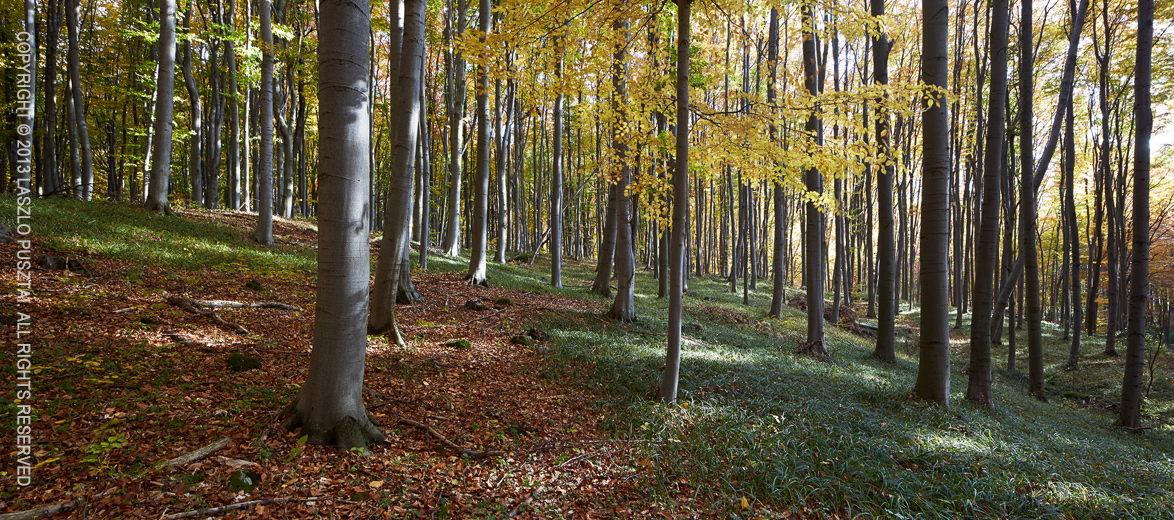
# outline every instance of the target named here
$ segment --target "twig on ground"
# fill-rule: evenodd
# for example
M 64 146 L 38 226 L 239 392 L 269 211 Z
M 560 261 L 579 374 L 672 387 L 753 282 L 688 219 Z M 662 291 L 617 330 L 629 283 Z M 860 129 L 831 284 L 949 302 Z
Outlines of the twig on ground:
M 79 500 L 73 500 L 53 505 L 41 507 L 25 511 L 12 513 L 0 514 L 0 520 L 34 520 L 54 516 L 61 513 L 71 512 L 83 503 Z
M 219 515 L 233 511 L 255 506 L 293 502 L 300 502 L 309 503 L 332 499 L 324 499 L 319 497 L 301 498 L 295 498 L 288 497 L 281 498 L 258 500 L 238 503 L 225 506 L 190 511 L 168 515 L 164 518 L 168 520 L 175 520 L 205 515 Z
M 473 323 L 491 318 L 505 311 L 510 309 L 509 307 L 505 307 L 491 314 L 480 317 L 469 321 L 462 324 L 461 326 L 467 326 Z
M 516 516 L 520 509 L 522 507 L 528 504 L 540 493 L 545 489 L 545 485 L 540 485 L 537 489 L 508 513 L 507 518 L 512 518 Z
M 203 459 L 220 450 L 226 447 L 232 439 L 232 437 L 226 437 L 211 444 L 167 461 L 163 465 L 163 467 L 170 467 L 183 465 Z
M 427 433 L 436 439 L 443 445 L 451 450 L 462 454 L 474 459 L 482 459 L 495 456 L 505 455 L 505 451 L 494 450 L 478 451 L 463 447 L 454 443 L 427 424 L 392 413 L 398 417 L 399 422 L 425 430 Z
M 191 300 L 194 302 L 206 307 L 215 308 L 267 308 L 283 310 L 298 311 L 302 310 L 301 308 L 294 306 L 278 302 L 268 302 L 246 303 L 224 300 Z
M 133 311 L 137 309 L 137 307 L 128 307 L 121 309 L 115 310 L 110 313 L 115 314 L 120 314 L 127 313 Z

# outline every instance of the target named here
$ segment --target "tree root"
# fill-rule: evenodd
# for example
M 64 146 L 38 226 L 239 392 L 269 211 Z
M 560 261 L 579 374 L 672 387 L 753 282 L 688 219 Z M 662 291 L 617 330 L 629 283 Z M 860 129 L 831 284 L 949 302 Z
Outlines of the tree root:
M 239 334 L 244 335 L 249 334 L 248 330 L 237 324 L 229 323 L 218 316 L 215 312 L 210 309 L 201 309 L 202 303 L 198 301 L 173 295 L 167 295 L 165 298 L 167 302 L 180 308 L 187 312 L 203 316 L 221 326 L 229 329 Z
M 795 348 L 795 353 L 809 355 L 823 361 L 826 361 L 830 359 L 830 355 L 826 349 L 822 341 L 817 340 L 810 342 L 802 342 Z
M 169 460 L 163 463 L 163 468 L 185 465 L 189 463 L 199 461 L 224 448 L 230 443 L 233 437 L 226 437 L 213 443 L 178 457 Z

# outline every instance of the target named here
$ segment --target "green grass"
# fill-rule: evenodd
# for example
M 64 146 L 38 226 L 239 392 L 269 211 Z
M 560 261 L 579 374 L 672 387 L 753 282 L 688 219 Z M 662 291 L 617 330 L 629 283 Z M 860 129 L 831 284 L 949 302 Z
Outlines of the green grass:
M 833 358 L 827 363 L 792 353 L 805 332 L 805 315 L 786 307 L 782 319 L 767 319 L 771 284 L 762 282 L 745 306 L 722 280 L 692 278 L 686 302 L 679 405 L 662 405 L 651 400 L 663 366 L 668 303 L 655 298 L 656 285 L 647 271 L 637 273 L 637 323 L 620 326 L 580 312 L 546 312 L 532 324 L 551 332 L 554 340 L 541 349 L 550 360 L 542 376 L 553 384 L 578 385 L 598 392 L 602 429 L 617 438 L 641 440 L 631 467 L 616 467 L 618 474 L 636 474 L 658 507 L 678 512 L 698 511 L 706 518 L 763 516 L 790 511 L 868 518 L 1174 518 L 1174 390 L 1169 372 L 1160 370 L 1145 408 L 1152 429 L 1134 432 L 1112 427 L 1114 416 L 1094 404 L 1118 400 L 1121 376 L 1120 361 L 1100 357 L 1103 337 L 1086 338 L 1080 369 L 1063 371 L 1069 346 L 1055 326 L 1044 326 L 1048 404 L 1027 397 L 1025 375 L 1004 370 L 1006 348 L 995 348 L 995 411 L 981 410 L 963 400 L 965 340 L 955 345 L 950 409 L 943 409 L 909 397 L 916 374 L 916 337 L 898 339 L 898 362 L 889 365 L 872 359 L 873 342 L 829 326 L 825 343 Z M 247 242 L 247 230 L 198 220 L 157 217 L 129 205 L 34 200 L 36 238 L 43 247 L 161 265 L 178 270 L 207 271 L 229 264 L 240 270 L 313 270 L 313 250 L 287 246 L 261 248 Z M 548 292 L 606 304 L 589 293 L 590 263 L 567 265 L 562 289 L 549 288 L 549 268 L 489 264 L 489 283 L 527 291 Z M 467 259 L 431 255 L 430 270 L 464 272 Z M 1019 333 L 1020 368 L 1026 369 L 1025 338 Z M 13 214 L 14 198 L 2 197 L 0 211 Z M 651 462 L 643 474 L 638 459 Z
M 31 226 L 36 245 L 46 250 L 101 256 L 106 258 L 129 261 L 141 265 L 154 265 L 171 270 L 239 272 L 250 271 L 260 274 L 280 274 L 284 272 L 314 272 L 316 263 L 314 249 L 280 244 L 270 247 L 259 246 L 248 239 L 251 230 L 201 219 L 156 216 L 133 204 L 95 201 L 85 202 L 69 199 L 33 199 L 31 206 L 31 218 L 25 221 Z M 10 225 L 14 223 L 16 199 L 11 195 L 0 196 L 0 213 Z M 252 217 L 249 226 L 256 222 Z

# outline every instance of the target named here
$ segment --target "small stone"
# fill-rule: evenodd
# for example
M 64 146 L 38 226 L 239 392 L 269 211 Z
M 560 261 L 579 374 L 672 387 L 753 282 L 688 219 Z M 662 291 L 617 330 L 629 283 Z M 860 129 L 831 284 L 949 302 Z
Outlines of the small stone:
M 245 285 L 245 287 L 252 290 L 259 291 L 264 290 L 262 285 L 258 280 L 253 279 L 248 281 Z
M 478 299 L 474 299 L 466 302 L 463 306 L 467 309 L 475 311 L 482 311 L 487 310 L 490 308 Z
M 524 331 L 522 334 L 528 336 L 536 341 L 544 341 L 550 339 L 550 335 L 541 329 L 536 329 L 532 328 Z
M 458 339 L 453 339 L 449 340 L 444 343 L 445 346 L 454 347 L 460 349 L 472 349 L 473 347 L 471 341 L 465 338 L 460 338 Z
M 261 482 L 261 475 L 254 471 L 243 468 L 236 471 L 230 476 L 229 485 L 229 489 L 234 493 L 244 492 L 249 493 L 253 491 Z
M 510 298 L 506 297 L 499 297 L 494 302 L 495 305 L 505 307 L 513 306 L 514 302 Z
M 228 356 L 226 363 L 227 368 L 235 372 L 241 372 L 261 368 L 262 365 L 260 360 L 254 357 L 245 354 L 237 353 L 233 353 Z

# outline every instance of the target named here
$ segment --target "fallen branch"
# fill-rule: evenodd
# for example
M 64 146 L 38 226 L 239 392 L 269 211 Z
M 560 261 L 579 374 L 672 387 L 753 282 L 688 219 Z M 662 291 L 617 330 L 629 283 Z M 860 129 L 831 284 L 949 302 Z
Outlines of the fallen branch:
M 541 485 L 523 501 L 516 506 L 513 510 L 511 510 L 507 516 L 507 518 L 512 518 L 516 516 L 520 509 L 522 507 L 528 504 L 540 493 L 545 489 L 545 485 Z
M 219 317 L 215 312 L 209 309 L 205 310 L 200 308 L 202 304 L 197 301 L 173 295 L 166 295 L 167 302 L 180 308 L 187 312 L 200 315 L 205 317 L 217 324 L 243 335 L 250 333 L 242 326 L 228 322 Z
M 126 308 L 120 309 L 112 311 L 112 314 L 120 314 L 127 313 L 133 311 L 137 309 L 137 307 L 128 307 Z
M 79 500 L 74 500 L 53 505 L 41 507 L 21 512 L 0 514 L 0 520 L 34 520 L 42 518 L 51 517 L 61 513 L 71 512 L 83 503 Z
M 169 515 L 165 517 L 168 520 L 175 520 L 206 515 L 217 515 L 246 508 L 255 506 L 295 502 L 301 502 L 310 503 L 325 500 L 318 497 L 302 498 L 293 498 L 287 497 L 285 498 L 268 499 L 243 502 L 219 507 L 202 509 Z
M 194 302 L 205 307 L 216 308 L 269 308 L 282 310 L 301 311 L 302 309 L 298 307 L 278 302 L 268 302 L 246 303 L 223 300 L 191 300 Z
M 461 327 L 466 326 L 476 322 L 488 319 L 493 317 L 509 309 L 509 307 L 505 307 L 491 314 L 480 317 L 469 321 L 462 324 Z
M 233 437 L 227 437 L 196 450 L 167 461 L 163 465 L 164 468 L 169 467 L 178 466 L 201 460 L 226 447 Z
M 505 455 L 504 451 L 495 450 L 477 451 L 457 445 L 438 432 L 427 424 L 404 417 L 399 416 L 399 422 L 425 430 L 429 434 L 450 450 L 460 453 L 474 459 L 482 459 L 495 456 Z

